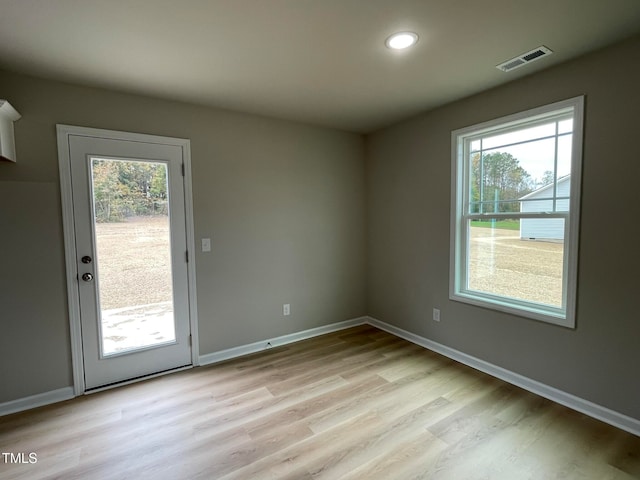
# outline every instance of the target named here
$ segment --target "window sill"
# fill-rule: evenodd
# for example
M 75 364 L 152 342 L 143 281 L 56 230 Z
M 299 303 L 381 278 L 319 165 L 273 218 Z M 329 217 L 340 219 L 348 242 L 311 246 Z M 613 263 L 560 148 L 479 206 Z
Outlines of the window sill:
M 472 293 L 460 292 L 449 295 L 451 300 L 505 313 L 511 314 L 515 316 L 522 317 L 560 326 L 567 328 L 574 329 L 575 325 L 574 319 L 559 310 L 556 312 L 550 310 L 541 305 L 538 307 L 534 304 L 524 304 L 514 305 L 498 297 L 493 297 Z

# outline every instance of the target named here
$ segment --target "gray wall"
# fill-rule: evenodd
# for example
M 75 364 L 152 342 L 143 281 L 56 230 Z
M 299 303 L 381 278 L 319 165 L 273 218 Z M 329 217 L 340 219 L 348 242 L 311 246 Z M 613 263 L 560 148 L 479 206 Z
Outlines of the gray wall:
M 0 71 L 0 98 L 8 99 L 23 116 L 15 125 L 18 163 L 0 162 L 0 403 L 72 385 L 55 124 L 59 123 L 187 138 L 191 139 L 196 239 L 212 237 L 212 253 L 195 252 L 201 355 L 252 342 L 365 315 L 365 201 L 363 136 L 266 118 L 47 81 Z M 282 303 L 291 303 L 291 316 L 282 316 Z
M 373 317 L 630 416 L 640 419 L 640 387 L 638 381 L 640 322 L 638 299 L 640 255 L 636 214 L 640 165 L 638 154 L 638 118 L 640 110 L 640 37 L 427 113 L 367 137 L 368 272 L 368 312 Z M 450 226 L 451 130 L 582 94 L 586 95 L 581 232 L 579 264 L 577 328 L 572 330 L 448 300 Z M 441 308 L 441 323 L 431 321 L 432 307 Z
M 640 317 L 636 304 L 640 262 L 634 214 L 640 175 L 637 143 L 640 73 L 640 37 L 453 104 L 368 136 L 364 145 L 361 136 L 242 114 L 68 85 L 0 72 L 0 97 L 9 99 L 24 116 L 16 125 L 18 164 L 0 162 L 0 402 L 72 385 L 56 150 L 55 123 L 61 123 L 191 138 L 196 236 L 213 238 L 213 252 L 196 254 L 201 355 L 366 314 L 636 418 L 640 418 L 640 391 L 638 384 Z M 448 301 L 449 253 L 450 139 L 451 130 L 580 94 L 587 94 L 577 324 L 575 331 Z M 430 320 L 433 306 L 443 310 L 440 324 Z M 292 316 L 281 316 L 281 303 L 292 303 Z

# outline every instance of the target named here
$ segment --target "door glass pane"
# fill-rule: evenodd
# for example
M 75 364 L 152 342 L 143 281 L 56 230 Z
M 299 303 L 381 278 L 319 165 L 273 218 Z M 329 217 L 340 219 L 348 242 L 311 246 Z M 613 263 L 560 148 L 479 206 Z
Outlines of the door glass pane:
M 167 165 L 163 163 L 114 159 L 91 158 L 93 204 L 94 203 L 96 251 L 96 274 L 102 354 L 107 356 L 175 342 L 175 331 L 172 283 Z

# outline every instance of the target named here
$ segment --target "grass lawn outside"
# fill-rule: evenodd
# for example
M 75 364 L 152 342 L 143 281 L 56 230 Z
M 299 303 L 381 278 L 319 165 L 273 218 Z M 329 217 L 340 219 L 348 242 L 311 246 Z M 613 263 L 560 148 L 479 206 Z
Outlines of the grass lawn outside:
M 491 228 L 511 230 L 520 230 L 520 224 L 519 220 L 505 220 L 497 221 L 496 220 L 494 224 L 491 220 L 475 220 L 470 222 L 472 227 Z

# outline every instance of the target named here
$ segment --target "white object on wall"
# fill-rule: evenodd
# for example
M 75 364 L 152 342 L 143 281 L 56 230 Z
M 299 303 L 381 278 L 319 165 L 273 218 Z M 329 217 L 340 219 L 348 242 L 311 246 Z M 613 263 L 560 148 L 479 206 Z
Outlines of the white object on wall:
M 16 162 L 16 157 L 14 133 L 14 122 L 21 118 L 21 116 L 7 100 L 0 99 L 0 158 L 15 162 Z

